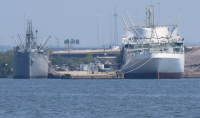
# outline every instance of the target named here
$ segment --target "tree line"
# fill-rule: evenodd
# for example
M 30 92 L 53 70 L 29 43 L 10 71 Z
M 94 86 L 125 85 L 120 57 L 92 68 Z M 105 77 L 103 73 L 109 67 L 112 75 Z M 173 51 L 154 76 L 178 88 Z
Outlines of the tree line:
M 12 77 L 12 73 L 13 61 L 13 52 L 14 51 L 10 50 L 6 52 L 0 52 L 0 78 Z
M 92 54 L 88 54 L 85 58 L 76 58 L 78 57 L 70 58 L 64 57 L 60 55 L 54 56 L 50 56 L 50 60 L 52 65 L 63 65 L 64 64 L 71 67 L 74 66 L 79 66 L 81 64 L 88 64 L 93 62 L 93 55 Z
M 63 57 L 60 55 L 59 55 L 55 57 L 50 55 L 49 59 L 50 59 L 52 65 L 62 65 L 64 64 L 71 67 L 75 66 L 79 66 L 81 64 L 88 64 L 92 62 L 93 62 L 93 56 L 92 54 L 88 54 L 85 58 L 70 58 L 72 59 L 64 57 Z M 0 52 L 0 78 L 5 78 L 12 77 L 13 69 L 13 59 L 14 55 L 12 50 L 10 50 L 6 52 Z

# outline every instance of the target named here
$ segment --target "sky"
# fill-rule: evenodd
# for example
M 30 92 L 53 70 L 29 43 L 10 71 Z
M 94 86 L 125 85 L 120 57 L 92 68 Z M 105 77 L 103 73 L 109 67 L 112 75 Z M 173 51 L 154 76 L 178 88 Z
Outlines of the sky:
M 16 45 L 12 37 L 13 36 L 19 42 L 18 34 L 20 34 L 21 39 L 25 42 L 25 35 L 26 27 L 27 20 L 32 20 L 33 30 L 38 30 L 38 43 L 42 43 L 46 38 L 51 35 L 51 39 L 49 40 L 47 45 L 57 46 L 58 41 L 54 38 L 57 37 L 59 40 L 60 46 L 64 46 L 64 39 L 80 39 L 80 45 L 75 45 L 78 47 L 98 47 L 98 38 L 99 40 L 99 48 L 103 45 L 110 45 L 114 40 L 114 35 L 115 19 L 113 16 L 116 6 L 117 20 L 117 29 L 118 45 L 121 45 L 121 38 L 125 33 L 125 26 L 121 16 L 123 16 L 128 24 L 129 24 L 125 11 L 129 13 L 131 19 L 134 24 L 142 24 L 146 18 L 145 14 L 146 6 L 150 5 L 154 5 L 155 17 L 155 22 L 161 24 L 167 24 L 169 20 L 171 15 L 172 15 L 171 23 L 175 23 L 177 17 L 181 8 L 181 14 L 178 23 L 178 29 L 182 38 L 184 38 L 186 42 L 191 42 L 200 43 L 199 33 L 200 19 L 200 0 L 0 0 L 0 38 L 1 40 L 0 45 L 5 45 L 14 46 Z M 111 22 L 111 28 L 110 25 L 110 20 Z

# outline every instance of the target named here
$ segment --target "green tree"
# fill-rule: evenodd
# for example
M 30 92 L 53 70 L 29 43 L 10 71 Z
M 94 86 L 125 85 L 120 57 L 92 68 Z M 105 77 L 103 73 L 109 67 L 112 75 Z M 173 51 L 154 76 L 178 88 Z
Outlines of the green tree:
M 60 65 L 65 64 L 71 67 L 74 66 L 79 66 L 81 64 L 88 64 L 92 62 L 93 62 L 93 55 L 92 54 L 88 54 L 85 58 L 70 58 L 62 57 L 61 55 L 55 56 L 57 57 L 51 56 L 50 57 L 50 58 L 52 65 Z
M 0 55 L 0 77 L 9 77 L 13 74 L 12 73 L 11 69 L 13 65 L 13 51 L 9 50 L 11 51 L 8 51 L 4 53 L 1 52 Z
M 88 57 L 85 57 L 83 61 L 85 64 L 89 64 L 89 63 L 93 62 L 93 56 L 90 52 L 87 56 Z

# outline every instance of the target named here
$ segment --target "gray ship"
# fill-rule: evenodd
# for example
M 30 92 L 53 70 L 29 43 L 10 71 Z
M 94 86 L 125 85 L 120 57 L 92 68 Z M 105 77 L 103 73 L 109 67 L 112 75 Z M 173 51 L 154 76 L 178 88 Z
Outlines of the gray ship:
M 32 23 L 33 22 L 29 21 L 27 23 L 26 40 L 25 44 L 24 46 L 20 38 L 21 44 L 18 44 L 16 40 L 15 41 L 17 45 L 14 49 L 13 68 L 13 78 L 22 78 L 26 79 L 35 78 L 47 78 L 49 70 L 48 68 L 49 58 L 48 53 L 49 52 L 45 51 L 44 46 L 50 37 L 45 40 L 42 44 L 38 46 L 37 43 L 37 39 L 38 38 L 34 37 L 32 29 Z M 37 35 L 37 29 L 36 31 L 36 37 Z

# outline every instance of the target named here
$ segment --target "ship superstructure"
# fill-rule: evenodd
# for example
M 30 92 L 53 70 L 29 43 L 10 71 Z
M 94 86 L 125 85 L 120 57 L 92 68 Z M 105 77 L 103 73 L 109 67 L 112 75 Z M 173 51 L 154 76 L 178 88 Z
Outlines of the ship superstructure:
M 123 49 L 122 47 L 123 55 L 123 65 L 120 70 L 124 73 L 125 78 L 177 78 L 181 78 L 183 77 L 184 67 L 184 47 L 183 43 L 184 39 L 180 37 L 180 35 L 176 27 L 177 27 L 178 20 L 180 13 L 179 14 L 175 24 L 174 25 L 170 25 L 170 20 L 167 25 L 162 25 L 154 24 L 154 7 L 152 6 L 147 6 L 146 11 L 146 23 L 142 25 L 138 26 L 134 26 L 127 12 L 127 15 L 129 19 L 131 25 L 129 28 L 127 25 L 124 19 L 123 19 L 126 26 L 125 31 L 126 29 L 126 34 L 122 37 Z
M 17 45 L 18 46 L 14 47 L 13 69 L 13 78 L 47 78 L 48 74 L 48 68 L 49 58 L 48 53 L 45 49 L 44 46 L 50 37 L 44 41 L 41 45 L 38 46 L 37 43 L 37 39 L 38 38 L 34 37 L 32 29 L 32 22 L 30 21 L 27 22 L 27 28 L 26 35 L 25 46 L 22 42 L 20 38 L 20 42 L 21 42 L 19 45 L 16 40 L 14 41 L 18 44 Z M 37 34 L 37 29 L 36 31 L 36 36 Z

